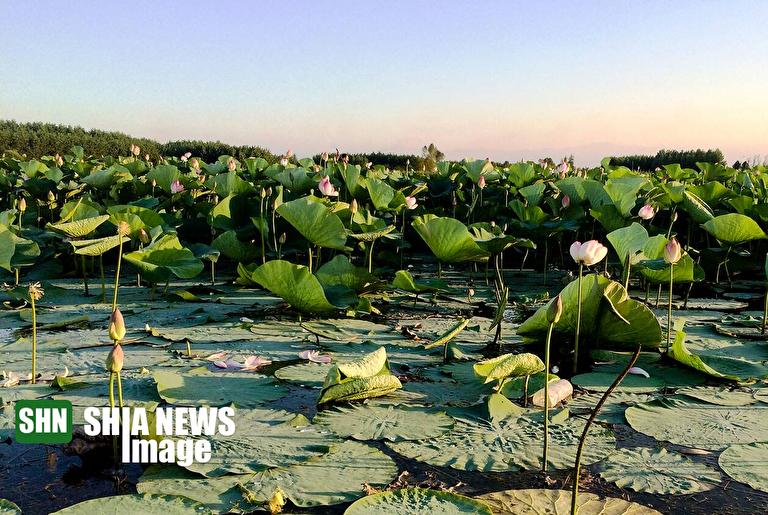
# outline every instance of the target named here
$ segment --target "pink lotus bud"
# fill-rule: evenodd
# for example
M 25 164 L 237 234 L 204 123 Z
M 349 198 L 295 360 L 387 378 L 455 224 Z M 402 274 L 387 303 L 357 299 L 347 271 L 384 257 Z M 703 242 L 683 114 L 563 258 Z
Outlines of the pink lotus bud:
M 170 186 L 170 190 L 172 194 L 176 194 L 180 193 L 184 191 L 184 187 L 180 182 L 179 180 L 176 180 L 172 182 Z
M 55 156 L 55 161 L 57 165 L 57 166 L 61 167 L 63 164 L 63 158 L 57 153 Z
M 290 147 L 286 153 L 286 157 L 290 159 L 294 154 L 291 148 Z
M 326 151 L 322 153 L 321 158 L 323 161 L 327 162 L 329 157 L 328 152 Z
M 351 206 L 351 213 L 354 214 L 358 211 L 358 203 L 356 199 L 353 199 Z
M 651 205 L 647 204 L 640 208 L 638 215 L 641 219 L 645 220 L 649 220 L 654 217 L 655 213 L 655 209 Z
M 145 160 L 148 161 L 150 160 L 150 156 L 147 152 L 144 157 Z
M 131 148 L 131 150 L 134 156 L 139 156 L 141 151 L 140 147 L 136 145 L 132 145 Z
M 555 324 L 560 320 L 563 310 L 563 305 L 561 295 L 557 295 L 555 299 L 551 302 L 547 310 L 547 321 L 551 324 Z
M 188 157 L 186 155 L 182 155 L 180 159 L 181 159 L 182 162 L 186 163 L 188 161 Z
M 192 156 L 191 152 L 186 152 L 183 157 L 184 157 L 188 159 Z
M 20 201 L 19 202 L 18 208 L 21 213 L 23 213 L 25 212 L 27 207 L 27 203 L 25 199 L 25 197 L 21 197 Z
M 289 161 L 288 160 L 287 158 L 281 158 L 279 162 L 280 165 L 284 167 L 286 167 L 287 166 Z
M 406 204 L 405 205 L 408 210 L 413 210 L 417 208 L 418 206 L 417 200 L 416 198 L 407 196 L 408 197 L 405 197 Z
M 148 244 L 150 241 L 150 239 L 145 229 L 141 228 L 139 231 L 138 235 L 140 242 L 144 245 Z
M 478 187 L 482 190 L 486 186 L 486 182 L 485 177 L 481 175 L 477 182 Z
M 192 161 L 192 165 L 194 169 L 199 170 L 200 166 L 199 167 L 199 163 L 197 159 L 193 159 Z
M 590 240 L 582 244 L 577 241 L 572 244 L 570 248 L 570 253 L 575 262 L 582 265 L 591 266 L 599 262 L 607 256 L 608 249 L 596 240 Z
M 570 165 L 564 160 L 558 165 L 557 170 L 561 177 L 564 177 L 566 174 L 570 169 Z
M 109 330 L 109 335 L 112 340 L 117 341 L 121 340 L 125 337 L 126 331 L 123 315 L 117 307 L 110 317 Z
M 318 185 L 318 189 L 323 195 L 328 196 L 337 196 L 340 194 L 335 189 L 329 178 L 327 176 L 322 178 Z
M 48 203 L 49 202 L 54 202 L 56 199 L 55 194 L 52 192 L 54 191 L 49 190 L 47 196 Z
M 228 163 L 228 167 L 229 171 L 235 171 L 236 167 L 236 164 L 234 160 L 233 159 L 229 159 Z
M 313 166 L 313 171 L 316 173 L 320 171 L 320 167 L 316 165 Z
M 286 233 L 284 231 L 279 238 L 279 243 L 282 245 L 286 243 L 287 237 Z
M 567 210 L 570 205 L 570 198 L 568 195 L 564 195 L 561 201 L 562 208 Z
M 112 347 L 106 359 L 106 370 L 111 373 L 116 373 L 121 371 L 123 367 L 124 361 L 124 353 L 122 349 L 121 345 L 117 344 Z
M 262 187 L 261 192 L 261 199 L 266 198 L 267 194 L 266 189 Z
M 681 251 L 681 247 L 677 240 L 673 237 L 669 242 L 664 248 L 664 259 L 666 263 L 671 264 L 675 264 L 680 260 L 682 256 Z

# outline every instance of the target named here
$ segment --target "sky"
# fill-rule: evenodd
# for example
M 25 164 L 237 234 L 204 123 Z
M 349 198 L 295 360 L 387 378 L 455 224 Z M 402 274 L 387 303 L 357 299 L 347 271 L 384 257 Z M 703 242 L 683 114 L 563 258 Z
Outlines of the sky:
M 655 152 L 659 149 L 721 148 L 729 162 L 768 155 L 768 93 L 766 83 L 768 1 L 728 1 L 448 1 L 172 1 L 0 0 L 0 118 L 22 122 L 41 121 L 118 131 L 159 140 L 198 139 L 260 145 L 280 154 L 291 148 L 301 157 L 327 150 L 415 153 L 431 141 L 451 159 L 470 157 L 512 161 L 574 154 L 578 165 L 596 165 L 603 156 Z

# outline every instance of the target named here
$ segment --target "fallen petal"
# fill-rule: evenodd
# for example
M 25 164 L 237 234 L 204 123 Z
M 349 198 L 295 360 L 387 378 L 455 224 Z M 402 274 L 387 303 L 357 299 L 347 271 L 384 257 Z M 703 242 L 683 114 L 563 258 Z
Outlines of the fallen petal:
M 631 367 L 628 372 L 629 374 L 646 376 L 644 377 L 649 378 L 650 378 L 650 374 L 646 371 L 639 367 Z
M 216 361 L 221 359 L 227 356 L 228 352 L 222 351 L 220 352 L 214 353 L 203 359 L 205 359 L 209 361 Z

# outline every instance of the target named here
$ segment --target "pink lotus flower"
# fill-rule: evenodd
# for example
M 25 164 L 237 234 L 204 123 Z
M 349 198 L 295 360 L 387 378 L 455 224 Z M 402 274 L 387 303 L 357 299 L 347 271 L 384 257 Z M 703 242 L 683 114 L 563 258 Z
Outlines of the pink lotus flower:
M 666 263 L 671 264 L 675 264 L 681 259 L 682 255 L 681 246 L 674 236 L 664 248 L 664 259 Z
M 139 156 L 141 151 L 140 147 L 132 144 L 131 147 L 131 151 L 134 156 Z
M 279 162 L 280 165 L 284 167 L 286 167 L 288 164 L 288 159 L 286 158 L 281 158 Z
M 557 170 L 561 177 L 565 177 L 565 176 L 570 169 L 570 165 L 564 160 L 558 165 Z
M 61 167 L 63 164 L 63 159 L 58 153 L 55 155 L 55 159 L 57 166 Z
M 308 360 L 315 363 L 322 363 L 326 364 L 331 362 L 331 358 L 327 356 L 320 356 L 320 352 L 316 350 L 306 350 L 299 353 L 300 358 Z
M 205 360 L 212 361 L 218 361 L 227 356 L 228 353 L 225 351 L 221 351 L 210 355 L 204 358 Z
M 184 186 L 181 184 L 179 180 L 176 180 L 171 183 L 170 187 L 170 191 L 172 194 L 176 194 L 180 193 L 184 191 Z
M 318 189 L 323 195 L 328 196 L 338 196 L 339 192 L 335 190 L 335 188 L 327 176 L 322 178 L 318 185 Z
M 405 205 L 408 210 L 413 210 L 417 208 L 418 206 L 417 199 L 413 197 L 409 196 L 405 197 L 406 204 Z
M 182 156 L 180 157 L 182 158 L 180 158 L 182 162 L 186 163 L 188 160 L 188 158 L 184 155 Z
M 234 160 L 233 159 L 229 159 L 228 163 L 228 167 L 229 171 L 235 171 L 236 167 L 236 164 Z
M 486 181 L 484 176 L 480 176 L 480 177 L 477 182 L 478 187 L 482 190 L 486 185 Z
M 564 195 L 561 201 L 562 208 L 567 210 L 570 205 L 570 198 L 568 195 Z
M 150 156 L 147 152 L 144 157 L 145 160 L 148 161 L 150 160 Z
M 189 159 L 191 156 L 192 155 L 191 152 L 186 152 L 183 157 L 186 157 L 184 158 Z
M 327 162 L 329 157 L 328 152 L 326 151 L 322 153 L 321 158 L 323 161 Z
M 254 355 L 245 358 L 244 364 L 231 359 L 226 361 L 215 361 L 214 365 L 219 368 L 246 371 L 252 371 L 257 369 L 262 366 L 267 365 L 272 363 L 271 360 L 264 359 Z
M 641 219 L 645 220 L 649 220 L 654 217 L 655 213 L 655 209 L 651 205 L 647 204 L 640 208 L 638 215 Z
M 599 262 L 607 256 L 608 249 L 596 240 L 590 240 L 582 244 L 577 241 L 572 244 L 570 248 L 570 253 L 575 262 L 581 265 L 591 266 Z

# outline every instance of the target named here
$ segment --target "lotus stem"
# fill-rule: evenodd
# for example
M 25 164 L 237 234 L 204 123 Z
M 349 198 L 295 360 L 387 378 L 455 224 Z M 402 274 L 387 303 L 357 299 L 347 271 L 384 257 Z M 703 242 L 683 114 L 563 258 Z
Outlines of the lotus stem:
M 189 339 L 186 339 L 187 355 L 189 357 L 191 357 L 191 345 Z
M 550 367 L 550 348 L 551 338 L 554 326 L 554 322 L 549 324 L 545 348 L 545 368 L 544 372 L 545 376 L 544 397 L 544 432 L 543 455 L 542 459 L 543 465 L 542 470 L 545 474 L 547 471 L 548 446 L 549 440 L 548 436 L 549 422 L 549 382 L 548 378 Z
M 259 213 L 260 221 L 260 225 L 259 229 L 261 246 L 262 254 L 262 263 L 265 265 L 266 261 L 265 242 L 264 233 L 265 220 L 263 210 L 264 212 L 264 199 L 262 198 L 260 202 L 260 215 Z
M 573 364 L 573 374 L 576 374 L 578 369 L 578 362 L 579 344 L 580 330 L 582 311 L 582 289 L 583 269 L 583 265 L 581 262 L 579 265 L 578 290 L 577 315 L 577 320 L 575 332 Z
M 166 282 L 165 286 L 163 290 L 163 295 L 165 295 L 166 294 L 170 284 L 170 276 L 169 276 Z
M 114 385 L 115 373 L 110 371 L 109 386 L 109 396 L 110 408 L 113 409 L 115 408 L 114 390 Z M 113 435 L 112 439 L 113 447 L 113 454 L 115 466 L 117 466 L 118 462 L 118 444 L 117 435 Z
M 18 286 L 19 282 L 19 268 L 15 268 L 14 270 L 15 274 L 15 285 Z
M 89 295 L 89 290 L 87 274 L 86 261 L 85 255 L 82 255 L 81 257 L 82 279 L 83 277 L 84 291 L 86 296 Z
M 400 269 L 404 269 L 404 253 L 405 237 L 406 225 L 407 213 L 404 209 L 402 220 L 401 238 L 400 243 Z
M 763 321 L 761 329 L 761 334 L 765 334 L 766 324 L 766 320 L 768 317 L 768 284 L 766 287 L 766 292 L 764 301 L 763 320 Z
M 625 273 L 626 275 L 624 284 L 624 288 L 628 293 L 629 291 L 629 286 L 631 271 L 631 253 L 628 253 L 626 266 L 625 269 Z
M 525 376 L 524 386 L 524 390 L 523 407 L 527 407 L 528 404 L 529 390 L 530 374 L 529 374 Z
M 577 515 L 578 511 L 578 492 L 580 469 L 580 465 L 584 447 L 590 428 L 599 412 L 610 395 L 619 385 L 626 376 L 637 360 L 642 349 L 642 344 L 640 344 L 626 367 L 604 394 L 592 412 L 586 424 L 578 446 L 575 464 L 575 469 L 571 503 L 571 515 Z
M 122 254 L 123 245 L 122 238 L 122 234 L 118 233 L 120 236 L 120 242 L 118 248 L 118 256 L 116 272 L 114 291 L 112 306 L 112 313 L 117 309 L 117 304 L 119 283 L 121 266 Z
M 312 252 L 311 243 L 308 247 L 308 265 L 309 271 L 311 274 L 312 270 Z
M 655 308 L 658 309 L 660 300 L 662 285 L 660 284 L 659 283 L 658 287 L 655 305 Z
M 106 290 L 105 277 L 103 263 L 103 254 L 99 254 L 99 266 L 101 281 L 101 292 L 102 302 L 106 304 Z
M 123 403 L 123 397 L 122 392 L 121 377 L 120 372 L 116 372 L 115 374 L 117 379 L 118 398 L 119 408 L 123 408 L 124 404 Z
M 546 285 L 547 279 L 548 254 L 548 243 L 546 239 L 545 238 L 544 245 L 544 253 L 543 274 L 543 284 Z
M 441 261 L 438 260 L 438 279 L 439 281 L 442 277 L 442 265 Z
M 675 264 L 673 262 L 670 266 L 670 280 L 669 291 L 667 325 L 667 331 L 666 354 L 670 353 L 669 352 L 671 337 L 671 328 L 673 292 L 674 272 L 674 268 Z
M 211 261 L 211 285 L 214 286 L 215 286 L 215 262 L 213 261 Z
M 522 273 L 524 268 L 524 266 L 528 256 L 529 250 L 530 249 L 526 248 L 521 264 L 519 272 Z
M 375 240 L 372 240 L 369 245 L 368 271 L 370 273 L 372 273 L 373 257 L 373 252 Z
M 271 214 L 271 223 L 273 239 L 273 248 L 274 248 L 276 252 L 278 248 L 278 237 L 276 233 L 276 211 L 273 207 Z
M 32 312 L 32 378 L 31 380 L 32 384 L 36 384 L 36 349 L 37 341 L 36 318 L 35 295 L 31 293 L 30 297 L 30 301 Z

